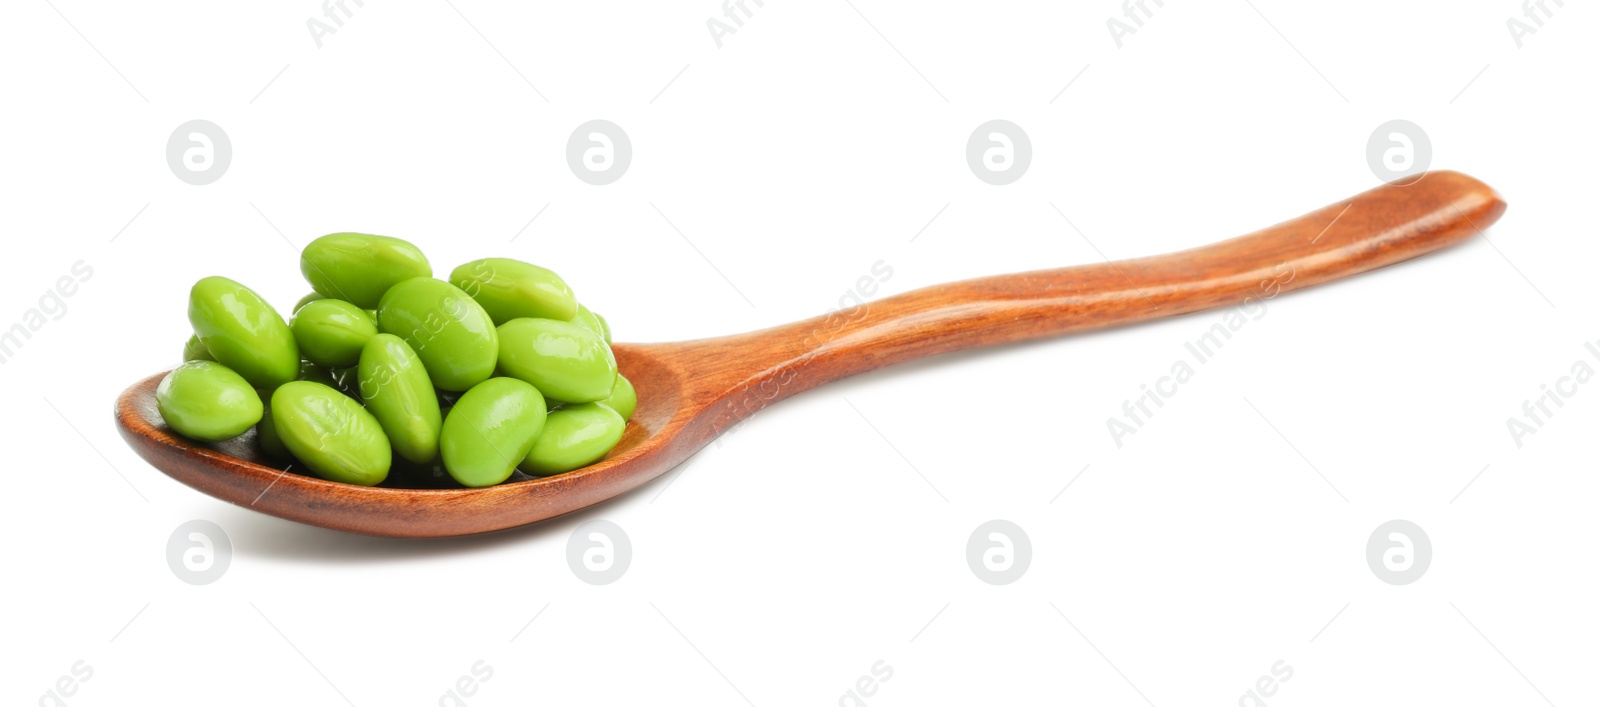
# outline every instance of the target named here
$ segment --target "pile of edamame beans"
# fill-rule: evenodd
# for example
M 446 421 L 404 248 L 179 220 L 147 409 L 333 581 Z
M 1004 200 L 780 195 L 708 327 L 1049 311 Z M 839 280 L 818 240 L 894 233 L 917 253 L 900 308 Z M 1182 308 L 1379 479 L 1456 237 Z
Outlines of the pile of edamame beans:
M 217 276 L 203 278 L 192 287 L 187 311 L 194 334 L 184 347 L 184 363 L 162 379 L 155 396 L 162 419 L 175 431 L 194 440 L 217 443 L 255 429 L 262 453 L 328 480 L 370 486 L 384 482 L 395 468 L 403 471 L 408 485 L 485 487 L 504 482 L 516 472 L 551 477 L 601 460 L 620 440 L 637 403 L 633 385 L 617 371 L 606 321 L 579 303 L 567 283 L 549 269 L 511 259 L 487 258 L 460 265 L 446 281 L 434 278 L 430 263 L 416 246 L 399 238 L 340 232 L 316 239 L 302 252 L 301 271 L 314 290 L 296 305 L 288 322 L 258 294 L 238 282 Z

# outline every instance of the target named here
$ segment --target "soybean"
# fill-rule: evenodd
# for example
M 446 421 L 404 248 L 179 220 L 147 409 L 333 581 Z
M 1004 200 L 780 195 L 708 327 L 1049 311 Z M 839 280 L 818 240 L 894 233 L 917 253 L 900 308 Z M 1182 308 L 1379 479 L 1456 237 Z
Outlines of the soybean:
M 437 394 L 420 359 L 403 340 L 390 334 L 378 334 L 369 340 L 361 351 L 358 369 L 360 395 L 387 435 L 396 454 L 415 464 L 427 464 L 438 456 L 442 417 Z
M 617 368 L 611 349 L 596 333 L 575 324 L 547 319 L 522 318 L 509 321 L 500 327 L 499 366 L 501 373 L 530 383 L 546 396 L 564 402 L 587 402 L 603 400 L 610 395 L 616 378 Z
M 555 273 L 539 266 L 507 258 L 484 258 L 457 267 L 450 275 L 450 282 L 470 295 L 483 307 L 497 326 L 515 318 L 528 317 L 570 320 L 577 314 L 578 305 L 570 286 Z
M 462 395 L 445 418 L 440 437 L 440 454 L 446 470 L 458 482 L 467 487 L 491 486 L 505 481 L 527 455 L 546 425 L 545 400 L 534 386 L 512 378 L 498 377 L 478 384 Z
M 163 378 L 156 391 L 157 408 L 163 420 L 176 431 L 188 437 L 204 441 L 219 441 L 239 436 L 262 419 L 263 412 L 262 401 L 246 380 L 236 372 L 219 363 L 208 361 L 191 361 L 176 368 Z
M 380 331 L 401 337 L 419 356 L 436 387 L 448 391 L 464 391 L 489 378 L 494 372 L 499 349 L 498 335 L 492 320 L 479 304 L 463 291 L 448 283 L 430 278 L 414 278 L 393 286 L 382 298 L 378 308 L 378 323 Z
M 307 304 L 314 301 L 326 299 L 328 298 L 314 291 L 302 297 L 294 306 L 291 311 L 291 315 L 296 313 Z
M 432 276 L 432 270 L 428 260 L 413 244 L 397 238 L 357 233 L 334 233 L 317 238 L 302 251 L 301 272 L 319 295 L 329 298 L 344 300 L 364 309 L 375 308 L 388 289 L 407 279 Z
M 608 344 L 612 341 L 609 327 L 604 319 L 579 303 L 576 315 L 570 318 L 570 322 L 587 329 L 599 336 Z
M 366 486 L 376 485 L 386 479 L 392 460 L 391 446 L 376 418 L 353 399 L 328 386 L 308 381 L 295 381 L 280 386 L 272 395 L 270 405 L 276 433 L 290 453 L 315 474 L 327 480 Z
M 188 314 L 193 330 L 210 354 L 219 362 L 232 369 L 256 387 L 269 390 L 295 379 L 298 373 L 300 357 L 293 334 L 281 316 L 255 292 L 241 284 L 223 277 L 214 276 L 201 279 L 191 289 Z
M 347 368 L 358 362 L 364 344 L 378 333 L 376 324 L 366 312 L 352 304 L 340 300 L 324 299 L 307 303 L 294 314 L 291 329 L 302 356 L 313 363 L 330 368 Z
M 598 403 L 568 404 L 548 415 L 544 430 L 519 466 L 526 473 L 539 476 L 551 476 L 584 467 L 601 459 L 620 442 L 626 423 L 620 414 L 608 406 Z
M 610 396 L 599 402 L 616 411 L 625 420 L 630 420 L 637 406 L 637 396 L 634 387 L 626 377 L 619 373 L 616 377 L 615 384 Z
M 191 335 L 184 345 L 183 358 L 184 362 L 199 360 L 211 361 L 215 359 L 205 347 L 197 335 Z

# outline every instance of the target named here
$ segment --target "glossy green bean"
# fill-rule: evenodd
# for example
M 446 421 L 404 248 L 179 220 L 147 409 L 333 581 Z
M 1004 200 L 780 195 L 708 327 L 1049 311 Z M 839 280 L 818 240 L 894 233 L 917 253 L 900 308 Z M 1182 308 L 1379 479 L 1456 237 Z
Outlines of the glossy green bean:
M 499 350 L 498 333 L 489 316 L 480 305 L 464 292 L 448 283 L 430 278 L 414 278 L 394 286 L 383 296 L 378 309 L 379 330 L 401 337 L 420 358 L 437 388 L 450 391 L 464 391 L 490 377 L 494 372 Z
M 450 282 L 470 295 L 483 307 L 497 326 L 515 318 L 530 317 L 569 320 L 577 313 L 577 302 L 571 288 L 556 273 L 538 266 L 508 258 L 485 258 L 461 265 L 451 273 Z
M 438 455 L 442 418 L 437 394 L 420 359 L 403 340 L 390 334 L 378 334 L 370 339 L 361 352 L 358 370 L 359 392 L 368 409 L 378 420 L 390 440 L 396 454 L 416 464 L 432 462 Z
M 302 251 L 301 272 L 317 292 L 325 297 L 347 301 L 364 309 L 375 308 L 389 288 L 407 279 L 432 276 L 431 264 L 416 246 L 399 238 L 355 233 L 334 233 L 317 238 Z
M 625 421 L 618 412 L 600 403 L 568 404 L 548 415 L 545 427 L 519 467 L 525 473 L 540 476 L 550 476 L 578 469 L 600 460 L 620 441 L 625 429 Z
M 586 402 L 602 400 L 610 395 L 616 378 L 616 363 L 610 348 L 595 332 L 571 323 L 545 319 L 521 318 L 509 321 L 500 327 L 499 368 L 502 374 L 517 378 L 535 386 L 547 397 L 564 402 Z
M 295 381 L 281 386 L 273 393 L 270 405 L 276 433 L 290 453 L 316 475 L 329 480 L 367 486 L 380 484 L 387 476 L 392 460 L 390 443 L 377 419 L 355 400 L 328 386 L 308 381 Z
M 616 382 L 610 395 L 600 402 L 616 411 L 626 420 L 630 420 L 637 406 L 637 394 L 631 382 L 626 377 L 619 373 L 616 378 Z
M 347 302 L 331 299 L 324 299 L 308 303 L 296 312 L 291 323 L 291 329 L 303 358 L 319 365 L 332 368 L 346 368 L 356 364 L 367 341 L 378 333 L 376 324 L 366 312 Z
M 183 362 L 199 360 L 213 361 L 215 359 L 205 347 L 197 335 L 192 335 L 185 343 L 183 353 Z
M 211 361 L 192 361 L 177 367 L 163 378 L 156 391 L 157 409 L 165 423 L 182 435 L 202 441 L 219 441 L 236 437 L 260 421 L 263 413 L 262 401 L 248 382 L 236 372 L 219 363 Z
M 546 410 L 543 396 L 532 386 L 514 378 L 497 377 L 479 383 L 461 396 L 444 420 L 439 442 L 441 458 L 447 471 L 458 482 L 467 487 L 491 486 L 505 481 L 524 458 L 542 432 L 546 422 Z
M 293 334 L 281 316 L 256 293 L 243 285 L 227 278 L 213 276 L 201 279 L 191 289 L 188 314 L 193 330 L 213 357 L 243 377 L 255 387 L 270 390 L 295 379 L 299 371 L 300 356 Z

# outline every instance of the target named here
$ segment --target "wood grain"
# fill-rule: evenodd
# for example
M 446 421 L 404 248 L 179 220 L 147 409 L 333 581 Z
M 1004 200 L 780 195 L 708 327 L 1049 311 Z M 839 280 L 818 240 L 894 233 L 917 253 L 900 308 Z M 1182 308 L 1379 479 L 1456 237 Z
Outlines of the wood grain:
M 1409 186 L 1385 185 L 1292 220 L 1231 240 L 1167 255 L 983 278 L 925 288 L 847 310 L 747 334 L 685 342 L 615 345 L 619 368 L 635 384 L 640 405 L 620 445 L 601 463 L 560 476 L 516 481 L 484 489 L 416 489 L 351 486 L 284 471 L 259 455 L 252 434 L 216 446 L 178 437 L 155 411 L 154 391 L 164 372 L 135 383 L 118 398 L 115 414 L 123 438 L 146 460 L 175 479 L 218 498 L 283 518 L 358 533 L 403 537 L 447 536 L 493 531 L 555 517 L 625 493 L 672 469 L 741 419 L 778 400 L 843 377 L 932 355 L 1128 324 L 1271 297 L 1410 259 L 1468 239 L 1496 222 L 1506 204 L 1484 183 L 1456 172 L 1432 172 Z

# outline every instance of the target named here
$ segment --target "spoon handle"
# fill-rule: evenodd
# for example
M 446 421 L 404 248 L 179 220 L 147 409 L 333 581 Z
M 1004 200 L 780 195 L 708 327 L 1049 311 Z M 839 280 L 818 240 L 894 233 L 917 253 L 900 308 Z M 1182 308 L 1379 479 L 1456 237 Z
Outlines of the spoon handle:
M 789 395 L 860 372 L 938 354 L 1127 324 L 1263 299 L 1417 257 L 1467 239 L 1498 220 L 1506 206 L 1493 189 L 1468 175 L 1440 170 L 1406 186 L 1387 184 L 1292 220 L 1241 237 L 1185 251 L 1151 257 L 989 277 L 924 288 L 808 320 L 735 336 L 692 342 L 705 364 L 704 373 L 727 380 L 728 418 L 737 418 Z

